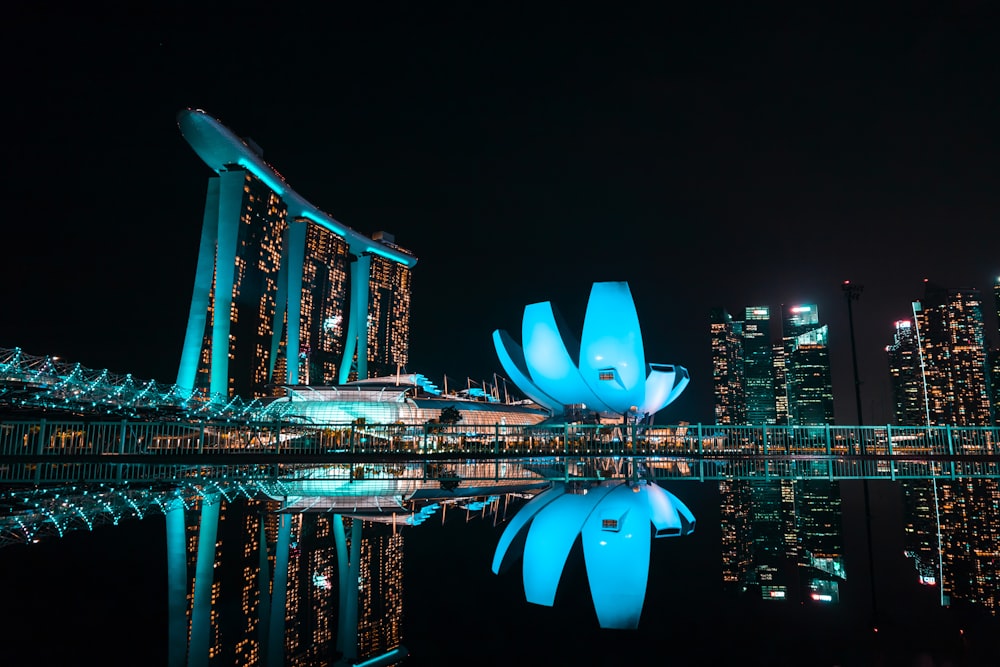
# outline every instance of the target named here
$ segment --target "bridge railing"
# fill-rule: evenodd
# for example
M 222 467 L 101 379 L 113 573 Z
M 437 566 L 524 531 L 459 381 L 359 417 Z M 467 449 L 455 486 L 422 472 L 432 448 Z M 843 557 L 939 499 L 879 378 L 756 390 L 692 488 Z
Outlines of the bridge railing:
M 420 454 L 460 452 L 484 456 L 511 454 L 557 455 L 562 454 L 612 455 L 658 454 L 712 456 L 865 456 L 872 457 L 921 456 L 1000 456 L 1000 427 L 794 426 L 745 426 L 711 425 L 649 426 L 640 424 L 621 426 L 571 424 L 554 426 L 493 426 L 370 424 L 311 424 L 272 422 L 230 423 L 226 422 L 70 421 L 41 419 L 33 421 L 0 420 L 0 456 L 26 455 L 223 454 L 295 453 L 316 455 L 334 452 Z
M 49 481 L 99 477 L 155 479 L 158 475 L 199 474 L 197 465 L 252 465 L 273 472 L 268 466 L 307 462 L 321 463 L 346 457 L 363 461 L 389 457 L 414 461 L 454 457 L 458 460 L 559 457 L 566 478 L 575 459 L 640 457 L 655 475 L 717 479 L 731 477 L 922 478 L 931 477 L 1000 476 L 1000 431 L 997 427 L 785 426 L 676 425 L 672 426 L 623 425 L 493 426 L 376 424 L 354 423 L 341 424 L 110 421 L 41 420 L 0 422 L 0 482 L 19 480 Z

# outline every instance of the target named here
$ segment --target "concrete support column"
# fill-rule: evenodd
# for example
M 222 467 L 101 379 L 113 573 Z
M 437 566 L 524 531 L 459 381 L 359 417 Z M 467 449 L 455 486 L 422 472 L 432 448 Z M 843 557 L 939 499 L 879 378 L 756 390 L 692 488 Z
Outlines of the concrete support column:
M 362 520 L 352 519 L 350 554 L 347 547 L 343 515 L 336 514 L 333 523 L 338 565 L 339 596 L 337 648 L 341 653 L 341 662 L 355 661 L 357 657 L 358 593 L 360 570 L 360 549 L 362 526 Z
M 273 574 L 270 569 L 269 560 L 269 551 L 265 518 L 262 513 L 259 527 L 258 560 L 258 621 L 257 631 L 258 639 L 261 649 L 261 664 L 267 664 L 269 629 L 271 614 L 271 589 Z
M 287 380 L 281 380 L 291 384 L 297 384 L 301 382 L 299 370 L 299 355 L 301 348 L 301 338 L 302 278 L 308 220 L 302 219 L 298 221 L 290 220 L 288 224 L 288 248 L 283 259 L 288 268 L 287 274 L 287 321 L 288 325 L 286 351 L 287 355 Z
M 216 245 L 218 230 L 220 179 L 212 176 L 208 183 L 193 293 L 177 379 L 178 386 L 190 390 L 194 388 L 207 323 L 208 309 L 216 259 Z
M 191 625 L 188 667 L 207 667 L 209 660 L 209 645 L 211 626 L 212 588 L 214 581 L 214 562 L 216 551 L 217 532 L 221 498 L 218 493 L 204 496 L 202 502 L 193 600 L 191 612 Z
M 166 507 L 165 516 L 166 521 L 168 632 L 168 667 L 184 667 L 187 658 L 188 638 L 186 589 L 188 581 L 187 576 L 186 528 L 183 502 L 178 499 Z
M 367 348 L 369 301 L 369 280 L 371 268 L 371 256 L 362 254 L 351 265 L 351 283 L 348 327 L 343 360 L 340 366 L 339 381 L 342 385 L 348 381 L 352 360 L 356 353 L 357 361 L 357 378 L 367 379 Z
M 267 642 L 265 648 L 266 667 L 280 667 L 284 666 L 285 648 L 284 644 L 285 634 L 285 624 L 287 593 L 287 581 L 292 517 L 287 514 L 281 514 L 275 556 L 275 562 L 270 604 Z
M 220 182 L 216 255 L 214 320 L 212 327 L 210 390 L 212 394 L 229 396 L 229 372 L 230 326 L 236 268 L 235 263 L 239 234 L 246 173 L 241 171 L 226 171 L 219 175 Z

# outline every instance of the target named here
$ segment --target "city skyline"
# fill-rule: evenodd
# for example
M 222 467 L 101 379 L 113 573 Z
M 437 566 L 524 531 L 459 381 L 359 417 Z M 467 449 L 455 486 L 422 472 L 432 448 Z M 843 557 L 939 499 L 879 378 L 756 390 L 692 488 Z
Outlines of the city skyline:
M 865 286 L 854 312 L 865 423 L 886 423 L 893 414 L 885 347 L 923 289 L 923 280 L 990 293 L 1000 269 L 994 243 L 1000 171 L 991 156 L 1000 137 L 992 119 L 991 37 L 976 13 L 896 17 L 822 27 L 820 17 L 799 14 L 769 23 L 748 15 L 740 28 L 711 16 L 656 16 L 607 26 L 584 18 L 565 29 L 518 25 L 511 31 L 403 12 L 376 23 L 340 16 L 310 38 L 308 25 L 293 48 L 272 60 L 246 60 L 237 49 L 216 49 L 222 25 L 233 35 L 252 26 L 253 17 L 202 16 L 195 26 L 167 12 L 136 23 L 129 16 L 25 17 L 25 29 L 4 47 L 34 56 L 13 74 L 14 102 L 3 111 L 12 135 L 12 223 L 21 225 L 21 241 L 0 274 L 2 295 L 13 311 L 0 328 L 0 345 L 165 382 L 174 380 L 188 315 L 208 169 L 188 148 L 174 121 L 181 108 L 201 107 L 264 148 L 264 156 L 311 202 L 363 234 L 386 230 L 421 260 L 414 269 L 409 372 L 480 381 L 501 370 L 489 337 L 494 329 L 516 329 L 525 304 L 558 301 L 571 325 L 581 326 L 587 290 L 594 281 L 626 280 L 632 288 L 650 359 L 668 359 L 690 369 L 692 385 L 657 421 L 712 421 L 711 347 L 706 322 L 714 305 L 739 313 L 748 304 L 817 303 L 829 328 L 836 422 L 856 421 L 844 279 Z M 33 46 L 41 35 L 75 48 L 78 58 L 67 59 Z M 985 307 L 986 338 L 997 345 L 996 313 Z

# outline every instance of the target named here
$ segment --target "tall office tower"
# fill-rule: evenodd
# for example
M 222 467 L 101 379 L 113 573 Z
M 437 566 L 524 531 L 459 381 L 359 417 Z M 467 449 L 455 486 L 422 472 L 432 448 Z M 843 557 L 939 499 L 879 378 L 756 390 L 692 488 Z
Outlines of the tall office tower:
M 979 291 L 973 288 L 948 289 L 927 283 L 924 300 L 912 302 L 927 399 L 927 421 L 931 424 L 967 426 L 983 426 L 992 424 L 992 418 L 987 376 L 983 315 Z
M 994 305 L 998 326 L 998 336 L 1000 336 L 1000 276 L 998 276 L 993 287 L 994 301 Z M 997 340 L 998 344 L 1000 344 L 1000 339 Z
M 995 310 L 998 327 L 996 344 L 991 348 L 990 355 L 990 382 L 992 390 L 992 405 L 994 417 L 994 423 L 1000 426 L 1000 277 L 997 277 L 993 289 Z
M 259 147 L 240 138 L 203 111 L 186 110 L 177 115 L 181 133 L 202 160 L 218 174 L 209 179 L 192 303 L 176 384 L 207 394 L 252 397 L 281 393 L 280 384 L 326 384 L 395 371 L 407 362 L 409 336 L 410 272 L 417 259 L 383 233 L 371 238 L 352 230 L 320 210 L 295 192 L 275 169 L 262 159 Z
M 788 424 L 793 425 L 821 425 L 834 423 L 833 400 L 828 341 L 828 326 L 819 324 L 818 309 L 815 304 L 795 305 L 785 310 L 782 326 L 784 358 L 788 403 Z
M 713 382 L 715 401 L 715 423 L 720 424 L 747 424 L 747 404 L 744 386 L 744 366 L 743 345 L 741 333 L 742 323 L 734 322 L 730 314 L 723 308 L 713 308 L 710 314 L 710 332 L 712 352 Z
M 995 614 L 1000 608 L 1000 533 L 995 529 L 1000 521 L 1000 485 L 991 479 L 959 479 L 908 484 L 904 488 L 905 506 L 917 509 L 934 504 L 933 524 L 926 519 L 927 509 L 907 524 L 909 552 L 929 552 L 922 545 L 937 547 L 937 563 L 943 600 L 946 594 L 984 606 Z M 914 322 L 926 401 L 923 423 L 933 425 L 987 426 L 992 423 L 987 376 L 983 318 L 979 292 L 973 288 L 945 288 L 927 283 L 924 300 L 913 302 Z M 922 579 L 934 568 L 918 561 Z
M 900 426 L 922 425 L 926 423 L 926 418 L 923 385 L 916 328 L 911 320 L 900 320 L 895 323 L 894 341 L 886 347 L 895 414 L 895 423 Z
M 773 388 L 775 396 L 775 424 L 780 425 L 789 425 L 789 406 L 788 397 L 786 356 L 783 343 L 779 342 L 772 345 Z
M 991 349 L 989 356 L 990 376 L 989 375 L 992 394 L 992 406 L 994 417 L 994 424 L 1000 425 L 1000 344 Z
M 753 306 L 745 308 L 745 317 L 742 328 L 743 332 L 745 388 L 748 423 L 756 425 L 776 424 L 775 369 L 770 329 L 770 308 L 766 306 Z

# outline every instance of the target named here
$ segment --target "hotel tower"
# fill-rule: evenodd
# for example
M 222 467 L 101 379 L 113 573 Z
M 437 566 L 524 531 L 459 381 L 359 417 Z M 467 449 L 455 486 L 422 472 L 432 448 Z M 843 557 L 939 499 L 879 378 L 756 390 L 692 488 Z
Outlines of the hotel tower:
M 396 372 L 408 362 L 411 271 L 417 260 L 410 252 L 396 245 L 392 236 L 382 231 L 366 237 L 334 219 L 297 194 L 274 168 L 263 160 L 260 148 L 250 140 L 242 139 L 204 111 L 187 109 L 177 115 L 182 136 L 215 174 L 209 178 L 191 307 L 176 384 L 211 395 L 257 397 L 281 393 L 274 388 L 283 384 L 337 384 Z

